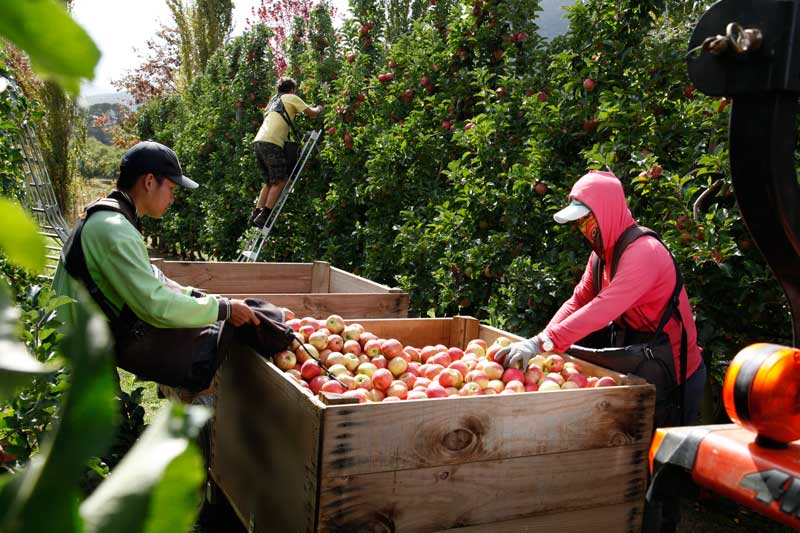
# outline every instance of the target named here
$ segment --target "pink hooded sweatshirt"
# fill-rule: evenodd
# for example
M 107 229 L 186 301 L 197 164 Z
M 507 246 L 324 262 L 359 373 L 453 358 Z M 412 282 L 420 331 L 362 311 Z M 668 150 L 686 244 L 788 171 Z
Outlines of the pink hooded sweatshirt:
M 570 194 L 570 200 L 574 198 L 584 203 L 594 214 L 598 222 L 606 257 L 601 292 L 597 295 L 593 285 L 592 258 L 595 252 L 591 254 L 584 273 L 571 298 L 565 302 L 551 320 L 545 331 L 553 342 L 555 351 L 564 351 L 590 333 L 606 326 L 613 320 L 620 324 L 619 317 L 623 315 L 629 326 L 640 331 L 655 331 L 675 286 L 676 274 L 670 254 L 658 240 L 649 236 L 640 237 L 627 247 L 620 260 L 614 278 L 609 282 L 613 248 L 621 234 L 635 222 L 628 207 L 620 181 L 610 172 L 591 171 L 576 182 Z M 687 334 L 687 379 L 700 366 L 702 350 L 698 347 L 696 327 L 686 290 L 682 288 L 679 298 L 679 308 Z M 672 343 L 677 379 L 680 380 L 679 364 L 681 337 L 681 326 L 674 315 L 665 326 L 664 330 Z

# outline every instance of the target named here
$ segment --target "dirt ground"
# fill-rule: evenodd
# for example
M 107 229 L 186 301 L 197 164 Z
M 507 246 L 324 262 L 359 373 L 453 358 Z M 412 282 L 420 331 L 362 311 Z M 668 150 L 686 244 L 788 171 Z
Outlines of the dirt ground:
M 795 530 L 787 526 L 784 526 L 730 500 L 714 495 L 702 492 L 695 498 L 684 498 L 681 502 L 681 520 L 678 530 L 679 532 L 706 533 L 737 533 L 741 532 L 762 533 L 787 533 Z

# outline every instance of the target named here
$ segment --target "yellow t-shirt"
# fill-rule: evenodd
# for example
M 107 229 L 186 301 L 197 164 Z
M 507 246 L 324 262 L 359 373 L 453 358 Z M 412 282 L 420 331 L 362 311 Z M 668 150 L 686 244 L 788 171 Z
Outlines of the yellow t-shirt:
M 267 112 L 260 128 L 255 137 L 254 141 L 260 141 L 272 143 L 282 148 L 285 141 L 289 138 L 289 126 L 281 115 L 276 112 Z M 286 93 L 281 96 L 281 100 L 291 120 L 294 122 L 295 116 L 309 107 L 301 98 L 294 94 Z

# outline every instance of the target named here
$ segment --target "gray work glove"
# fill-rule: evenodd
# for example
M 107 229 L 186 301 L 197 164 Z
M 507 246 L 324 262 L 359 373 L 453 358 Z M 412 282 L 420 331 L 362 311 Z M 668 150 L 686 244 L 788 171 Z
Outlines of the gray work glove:
M 494 360 L 502 365 L 506 368 L 518 368 L 524 370 L 526 369 L 531 358 L 542 353 L 540 343 L 538 336 L 532 338 L 516 342 L 498 351 L 494 356 Z

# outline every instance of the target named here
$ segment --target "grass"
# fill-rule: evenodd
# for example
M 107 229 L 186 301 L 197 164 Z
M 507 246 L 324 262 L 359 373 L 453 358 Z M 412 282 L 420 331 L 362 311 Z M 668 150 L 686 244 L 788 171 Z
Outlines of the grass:
M 156 382 L 140 380 L 134 375 L 122 369 L 118 369 L 120 380 L 120 385 L 123 391 L 129 393 L 133 390 L 139 387 L 144 387 L 141 404 L 145 411 L 145 415 L 144 420 L 146 424 L 150 424 L 156 414 L 161 408 L 167 404 L 167 400 L 158 398 Z

